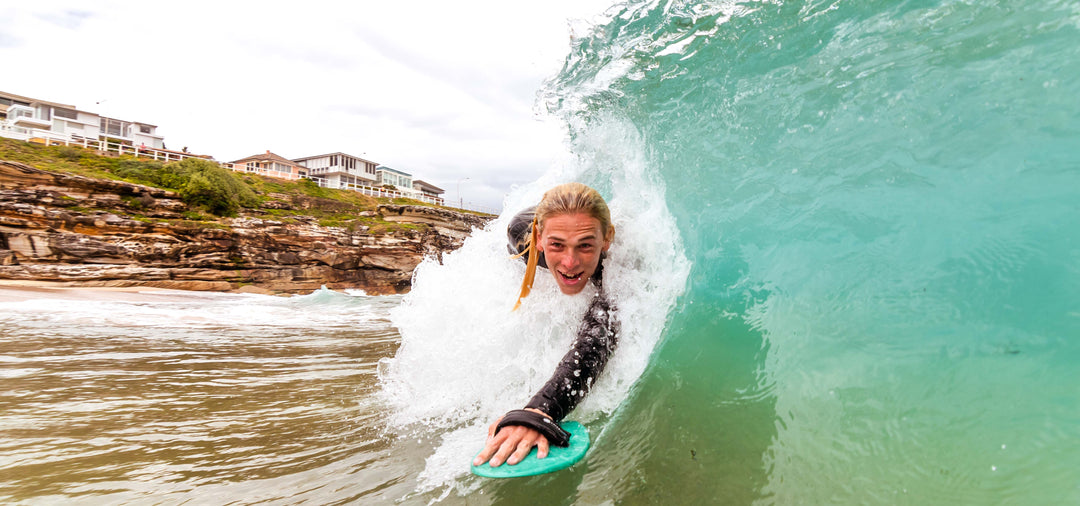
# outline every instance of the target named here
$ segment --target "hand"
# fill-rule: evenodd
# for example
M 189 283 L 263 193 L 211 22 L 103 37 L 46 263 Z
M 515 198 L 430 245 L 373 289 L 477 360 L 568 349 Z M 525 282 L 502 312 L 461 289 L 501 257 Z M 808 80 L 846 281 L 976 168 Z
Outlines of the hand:
M 504 427 L 496 434 L 495 429 L 502 418 L 501 417 L 489 426 L 488 437 L 484 448 L 474 460 L 472 465 L 480 465 L 490 460 L 491 467 L 497 467 L 505 461 L 508 465 L 515 465 L 527 456 L 533 446 L 538 447 L 537 458 L 544 458 L 548 455 L 549 444 L 546 438 L 537 431 L 523 426 L 509 425 Z M 541 411 L 529 408 L 528 410 L 547 416 Z

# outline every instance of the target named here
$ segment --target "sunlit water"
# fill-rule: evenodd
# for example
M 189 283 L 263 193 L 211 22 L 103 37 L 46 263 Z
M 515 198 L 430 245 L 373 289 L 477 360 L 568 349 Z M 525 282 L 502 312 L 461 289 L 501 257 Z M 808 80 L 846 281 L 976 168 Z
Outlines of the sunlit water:
M 412 473 L 406 459 L 386 460 L 390 441 L 381 429 L 379 408 L 373 405 L 375 362 L 397 349 L 398 337 L 387 319 L 387 310 L 398 303 L 399 297 L 365 297 L 323 291 L 307 296 L 287 298 L 263 296 L 173 292 L 127 293 L 103 292 L 17 293 L 26 300 L 0 303 L 0 502 L 32 504 L 215 504 L 260 502 L 330 504 L 376 498 Z M 399 497 L 412 488 L 397 490 Z
M 244 295 L 142 294 L 133 299 L 3 303 L 0 374 L 0 499 L 7 502 L 192 503 L 713 504 L 1080 504 L 1080 117 L 1080 5 L 1076 2 L 1075 1 L 633 2 L 613 8 L 608 21 L 575 39 L 565 69 L 541 90 L 541 108 L 568 123 L 572 156 L 530 185 L 514 189 L 504 206 L 510 213 L 535 202 L 546 187 L 577 179 L 599 188 L 610 201 L 618 233 L 606 271 L 623 316 L 624 340 L 590 397 L 573 415 L 592 430 L 593 446 L 583 463 L 551 475 L 504 482 L 469 476 L 467 466 L 492 418 L 525 402 L 551 372 L 584 309 L 585 298 L 562 298 L 544 275 L 520 312 L 510 313 L 523 266 L 504 254 L 505 215 L 455 253 L 419 266 L 412 294 L 378 299 L 325 292 L 290 299 Z

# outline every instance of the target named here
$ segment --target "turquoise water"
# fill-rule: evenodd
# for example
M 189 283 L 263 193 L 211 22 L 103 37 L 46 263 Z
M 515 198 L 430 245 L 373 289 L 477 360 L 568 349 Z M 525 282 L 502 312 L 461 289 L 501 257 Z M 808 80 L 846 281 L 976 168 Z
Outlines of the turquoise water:
M 607 429 L 622 436 L 598 445 L 590 466 L 606 466 L 609 496 L 631 503 L 674 497 L 730 503 L 831 504 L 1062 504 L 1080 501 L 1080 239 L 1080 2 L 635 2 L 612 12 L 613 20 L 577 42 L 565 68 L 541 96 L 548 110 L 567 119 L 586 182 L 611 190 L 619 172 L 618 158 L 598 154 L 610 148 L 612 131 L 629 131 L 661 183 L 692 265 L 688 282 L 645 374 Z
M 468 466 L 493 418 L 530 398 L 564 352 L 588 300 L 561 296 L 544 273 L 519 312 L 510 313 L 524 268 L 505 254 L 506 215 L 468 239 L 462 249 L 418 267 L 412 294 L 378 298 L 322 291 L 298 297 L 160 292 L 0 291 L 0 501 L 21 504 L 253 504 L 1078 504 L 1080 492 L 1080 129 L 1080 4 L 1064 2 L 864 2 L 632 3 L 609 10 L 611 19 L 575 41 L 565 69 L 541 90 L 540 105 L 569 124 L 571 159 L 507 197 L 509 213 L 533 203 L 555 182 L 582 179 L 608 197 L 618 232 L 604 271 L 620 306 L 623 332 L 618 350 L 587 400 L 570 416 L 589 427 L 593 444 L 584 462 L 552 475 L 494 482 L 469 475 Z

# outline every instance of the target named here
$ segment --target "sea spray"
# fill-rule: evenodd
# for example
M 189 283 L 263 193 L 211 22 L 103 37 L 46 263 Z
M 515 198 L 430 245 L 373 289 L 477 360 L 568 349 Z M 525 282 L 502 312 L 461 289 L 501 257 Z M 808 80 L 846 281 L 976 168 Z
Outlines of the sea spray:
M 612 121 L 610 128 L 591 137 L 578 139 L 573 149 L 578 158 L 567 166 L 554 168 L 534 183 L 517 189 L 507 198 L 506 213 L 483 230 L 476 230 L 460 249 L 437 260 L 428 258 L 415 270 L 413 289 L 391 314 L 403 340 L 396 356 L 379 364 L 384 397 L 393 407 L 389 420 L 391 426 L 433 435 L 442 442 L 429 459 L 421 476 L 421 488 L 432 488 L 452 482 L 468 472 L 464 465 L 482 445 L 487 425 L 508 410 L 521 408 L 548 379 L 571 344 L 595 289 L 591 286 L 579 296 L 562 296 L 547 270 L 540 269 L 532 292 L 517 312 L 511 312 L 524 272 L 524 263 L 507 254 L 506 226 L 514 213 L 536 203 L 547 189 L 561 182 L 580 180 L 597 188 L 608 198 L 617 235 L 605 262 L 605 286 L 618 306 L 621 325 L 618 348 L 588 397 L 570 417 L 591 423 L 615 412 L 649 362 L 650 355 L 660 339 L 669 312 L 684 287 L 689 266 L 682 251 L 682 243 L 667 207 L 663 183 L 650 175 L 639 137 L 630 124 Z

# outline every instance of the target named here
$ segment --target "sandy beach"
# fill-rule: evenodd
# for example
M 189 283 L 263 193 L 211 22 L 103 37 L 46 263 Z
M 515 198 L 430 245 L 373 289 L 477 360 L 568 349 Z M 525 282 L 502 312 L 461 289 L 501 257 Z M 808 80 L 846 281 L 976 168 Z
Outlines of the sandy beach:
M 137 294 L 153 292 L 157 294 L 174 293 L 187 293 L 186 291 L 144 286 L 103 287 L 91 287 L 73 286 L 61 283 L 15 280 L 0 280 L 0 302 L 17 302 L 26 300 L 43 298 L 69 300 L 137 300 Z

